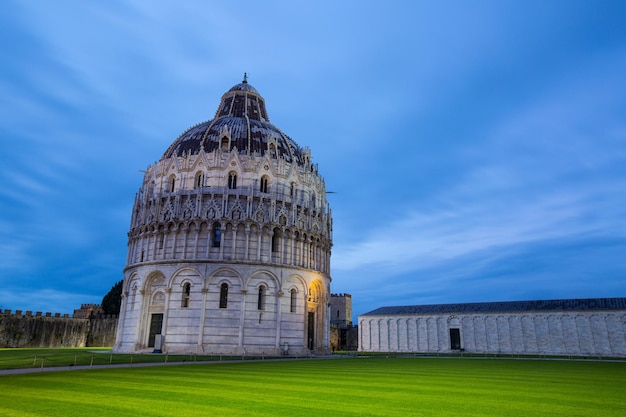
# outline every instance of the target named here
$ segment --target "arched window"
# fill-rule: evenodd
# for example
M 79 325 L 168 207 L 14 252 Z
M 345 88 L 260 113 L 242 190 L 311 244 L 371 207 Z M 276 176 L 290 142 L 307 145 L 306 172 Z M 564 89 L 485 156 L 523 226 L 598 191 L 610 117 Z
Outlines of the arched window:
M 290 312 L 292 313 L 296 312 L 297 300 L 297 293 L 296 289 L 291 289 L 290 294 Z
M 271 251 L 274 252 L 279 252 L 280 236 L 280 229 L 276 228 L 273 230 L 273 234 L 271 240 Z
M 227 136 L 223 136 L 221 139 L 220 143 L 220 147 L 222 151 L 227 152 L 229 151 L 229 143 L 230 141 L 228 137 Z
M 212 236 L 212 247 L 220 247 L 221 243 L 221 225 L 218 223 L 214 223 L 213 227 Z
M 258 310 L 265 310 L 265 309 L 266 287 L 264 285 L 260 285 L 258 291 L 258 297 L 257 304 Z
M 229 173 L 228 182 L 228 188 L 231 189 L 236 189 L 237 187 L 237 175 L 235 172 L 231 172 Z
M 290 186 L 290 197 L 295 197 L 295 184 L 293 181 Z
M 222 283 L 220 287 L 220 291 L 219 308 L 227 308 L 228 292 L 228 284 L 226 283 Z
M 260 182 L 260 191 L 264 193 L 267 193 L 268 191 L 268 186 L 269 178 L 266 176 L 262 176 Z
M 311 195 L 311 207 L 314 208 L 316 207 L 316 196 L 314 192 Z
M 171 175 L 169 178 L 168 187 L 168 191 L 170 192 L 174 192 L 175 188 L 175 183 L 176 179 L 175 175 Z
M 190 283 L 185 283 L 183 287 L 182 302 L 181 307 L 185 308 L 189 307 L 190 297 L 190 287 L 191 287 Z
M 197 172 L 195 177 L 195 181 L 194 186 L 196 189 L 202 188 L 204 185 L 204 181 L 205 177 L 203 172 Z

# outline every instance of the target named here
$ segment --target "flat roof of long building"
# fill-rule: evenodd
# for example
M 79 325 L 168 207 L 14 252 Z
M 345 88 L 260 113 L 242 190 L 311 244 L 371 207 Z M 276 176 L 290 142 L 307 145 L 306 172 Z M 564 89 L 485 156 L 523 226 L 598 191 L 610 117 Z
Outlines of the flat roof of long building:
M 604 298 L 568 299 L 492 302 L 420 305 L 406 306 L 397 306 L 381 307 L 359 316 L 415 315 L 417 314 L 476 313 L 491 313 L 543 311 L 583 311 L 606 310 L 626 310 L 626 297 L 620 298 Z

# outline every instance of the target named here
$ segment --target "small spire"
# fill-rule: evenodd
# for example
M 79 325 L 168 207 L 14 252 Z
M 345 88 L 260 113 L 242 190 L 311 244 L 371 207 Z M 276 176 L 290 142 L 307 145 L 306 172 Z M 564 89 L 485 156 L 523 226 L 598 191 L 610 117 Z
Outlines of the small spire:
M 245 83 L 247 83 L 247 74 L 248 73 L 244 72 L 244 77 L 242 82 Z

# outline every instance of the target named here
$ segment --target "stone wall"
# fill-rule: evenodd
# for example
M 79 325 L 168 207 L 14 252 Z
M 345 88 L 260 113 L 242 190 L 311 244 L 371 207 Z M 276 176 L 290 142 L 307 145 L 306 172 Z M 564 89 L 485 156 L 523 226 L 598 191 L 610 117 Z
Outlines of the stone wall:
M 591 312 L 552 312 L 516 314 L 467 314 L 451 315 L 447 314 L 364 317 L 359 320 L 359 351 L 404 352 L 453 352 L 461 350 L 469 353 L 551 355 L 601 356 L 626 357 L 626 313 L 622 311 L 593 311 Z M 460 349 L 453 348 L 452 333 L 457 331 L 460 336 Z
M 341 326 L 331 323 L 330 330 L 330 335 L 331 353 L 338 350 L 343 351 L 356 351 L 358 348 L 358 326 L 353 326 L 347 327 Z
M 99 316 L 93 317 L 88 320 L 90 324 L 89 331 L 86 342 L 86 346 L 99 347 L 111 347 L 115 344 L 118 321 L 118 316 L 108 315 Z
M 102 346 L 112 346 L 115 340 L 117 325 L 117 316 L 102 316 L 89 319 L 71 318 L 67 316 L 38 313 L 34 315 L 17 313 L 13 314 L 0 314 L 0 347 L 7 348 L 60 348 Z

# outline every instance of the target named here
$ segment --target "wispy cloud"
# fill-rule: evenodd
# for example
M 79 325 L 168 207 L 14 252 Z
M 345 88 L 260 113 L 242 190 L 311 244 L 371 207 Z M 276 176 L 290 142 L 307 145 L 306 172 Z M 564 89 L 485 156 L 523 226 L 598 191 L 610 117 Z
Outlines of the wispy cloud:
M 427 269 L 472 255 L 505 252 L 513 248 L 557 240 L 576 240 L 586 237 L 626 238 L 626 177 L 610 175 L 617 167 L 626 165 L 626 148 L 620 145 L 626 138 L 623 124 L 615 124 L 614 114 L 608 118 L 613 122 L 601 123 L 607 112 L 616 113 L 624 104 L 614 90 L 608 89 L 598 75 L 594 85 L 586 85 L 593 93 L 581 92 L 583 81 L 576 79 L 561 86 L 560 94 L 544 96 L 487 129 L 487 136 L 459 153 L 468 167 L 452 188 L 443 190 L 430 199 L 408 201 L 403 212 L 367 222 L 374 226 L 357 242 L 342 241 L 334 250 L 333 268 L 343 274 L 349 271 L 360 271 L 373 267 L 384 268 L 387 273 L 394 274 Z M 600 108 L 605 115 L 595 115 Z M 343 230 L 348 237 L 352 235 L 349 230 Z

